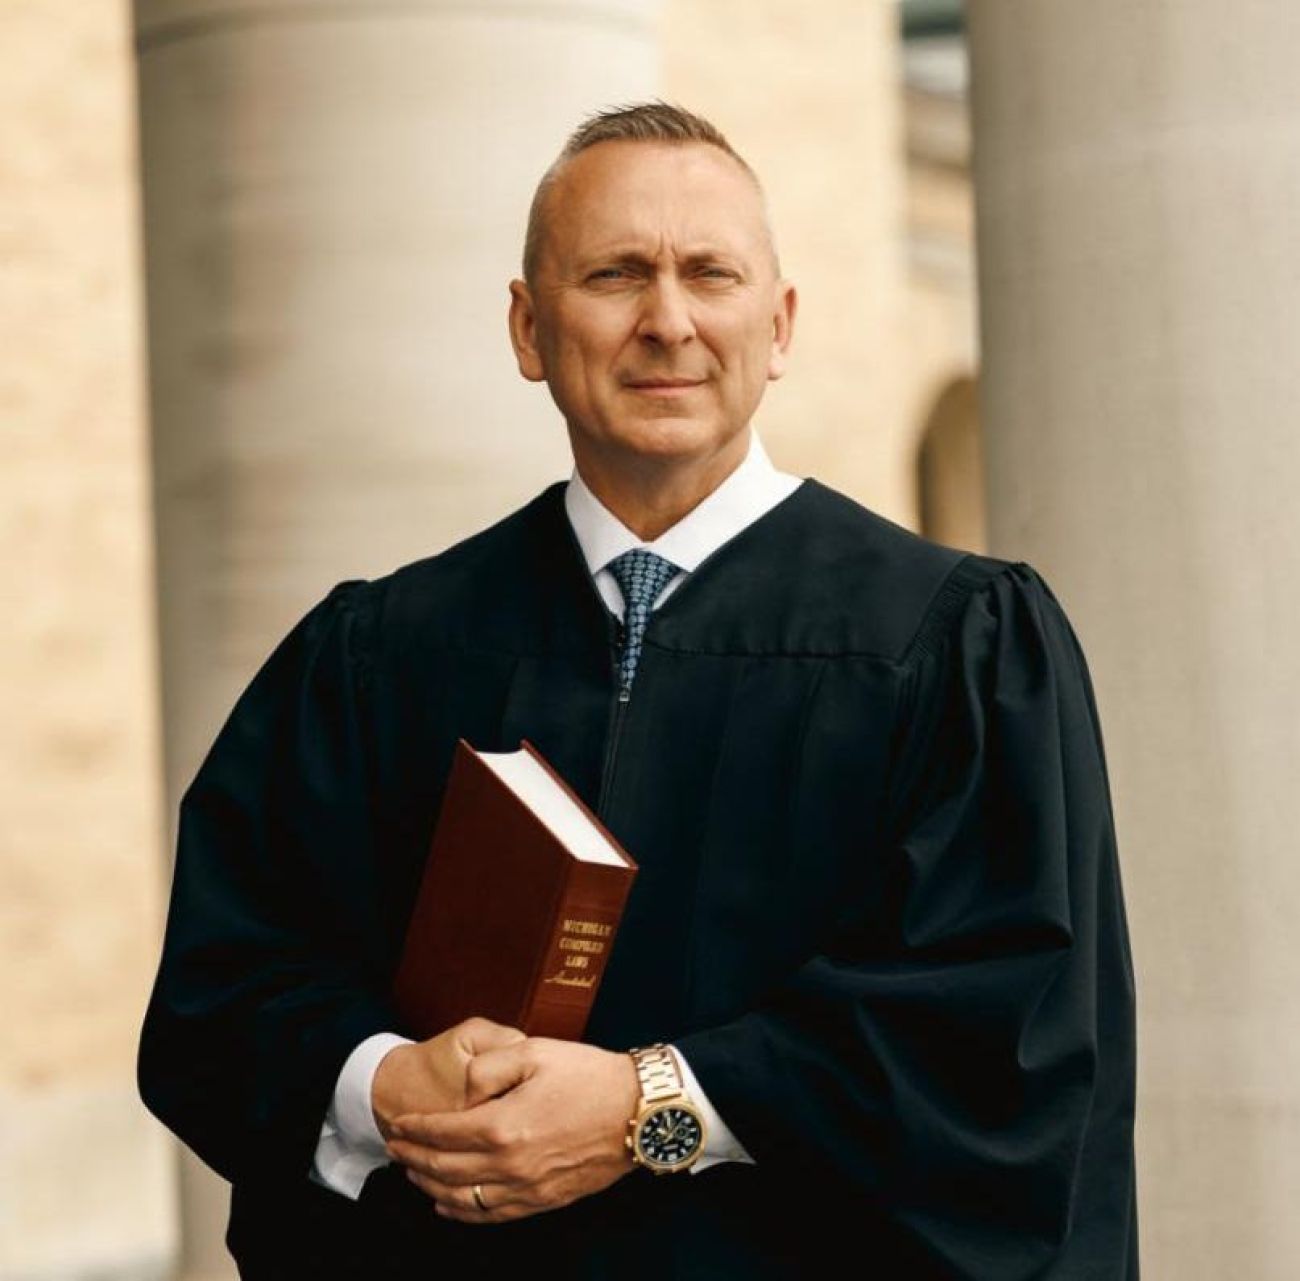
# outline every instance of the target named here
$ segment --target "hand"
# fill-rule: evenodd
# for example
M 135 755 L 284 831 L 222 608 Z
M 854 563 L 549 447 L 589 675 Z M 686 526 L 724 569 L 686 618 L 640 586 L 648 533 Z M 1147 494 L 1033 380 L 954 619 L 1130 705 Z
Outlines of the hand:
M 388 1140 L 394 1118 L 404 1113 L 454 1111 L 466 1107 L 466 1070 L 476 1054 L 510 1045 L 526 1039 L 523 1031 L 480 1017 L 471 1017 L 426 1041 L 394 1048 L 383 1057 L 373 1077 L 371 1096 L 372 1110 L 381 1135 Z
M 406 1167 L 409 1179 L 436 1201 L 438 1214 L 469 1223 L 499 1223 L 555 1209 L 605 1188 L 636 1168 L 623 1139 L 640 1101 L 639 1081 L 631 1056 L 580 1043 L 544 1038 L 529 1038 L 475 1055 L 467 1069 L 466 1110 L 400 1115 L 394 1123 L 388 1145 L 389 1156 Z M 479 1209 L 471 1188 L 478 1183 L 489 1210 Z

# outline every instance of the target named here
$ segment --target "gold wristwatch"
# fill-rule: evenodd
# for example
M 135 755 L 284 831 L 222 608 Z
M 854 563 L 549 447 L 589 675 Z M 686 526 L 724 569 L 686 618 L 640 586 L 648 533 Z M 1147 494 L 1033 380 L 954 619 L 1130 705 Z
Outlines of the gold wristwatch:
M 703 1152 L 706 1136 L 705 1122 L 702 1114 L 686 1093 L 673 1053 L 663 1042 L 627 1051 L 634 1061 L 640 1082 L 641 1098 L 636 1115 L 628 1121 L 628 1132 L 624 1142 L 634 1161 L 657 1174 L 674 1173 L 688 1170 Z

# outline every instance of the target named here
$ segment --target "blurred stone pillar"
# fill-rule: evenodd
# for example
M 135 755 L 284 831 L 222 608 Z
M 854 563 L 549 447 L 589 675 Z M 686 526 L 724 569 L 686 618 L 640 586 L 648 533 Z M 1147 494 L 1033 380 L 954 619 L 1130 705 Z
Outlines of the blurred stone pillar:
M 544 391 L 518 378 L 506 334 L 507 281 L 517 273 L 529 195 L 578 118 L 595 108 L 656 92 L 655 0 L 477 0 L 473 5 L 416 0 L 345 4 L 325 0 L 136 0 L 161 643 L 169 816 L 232 701 L 281 634 L 337 580 L 374 575 L 449 544 L 522 503 L 572 466 L 563 426 Z M 225 1187 L 190 1159 L 182 1179 L 187 1276 L 224 1276 Z
M 985 436 L 991 550 L 1041 567 L 1076 622 L 1095 677 L 1110 763 L 1136 963 L 1140 1021 L 1139 1197 L 1144 1274 L 1190 1281 L 1290 1281 L 1300 1263 L 1300 950 L 1295 945 L 1300 896 L 1296 801 L 1300 772 L 1300 429 L 1300 76 L 1300 7 L 1291 0 L 1182 0 L 1180 4 L 990 2 L 970 5 Z
M 126 3 L 62 4 L 14 0 L 0 6 L 0 605 L 0 1276 L 9 1281 L 162 1277 L 175 1243 L 172 1171 L 168 1144 L 138 1099 L 135 1084 L 135 1044 L 156 956 L 161 818 L 152 590 L 130 14 Z
M 917 460 L 920 501 L 920 532 L 926 537 L 950 546 L 981 553 L 987 548 L 984 474 L 977 404 L 977 384 L 974 378 L 958 378 L 946 386 L 932 407 L 926 421 Z

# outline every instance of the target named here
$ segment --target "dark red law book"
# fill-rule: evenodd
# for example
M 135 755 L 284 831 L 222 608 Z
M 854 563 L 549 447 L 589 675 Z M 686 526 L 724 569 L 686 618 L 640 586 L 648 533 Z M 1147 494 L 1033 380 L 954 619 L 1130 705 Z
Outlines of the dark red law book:
M 483 753 L 459 739 L 395 981 L 394 998 L 408 1034 L 426 1040 L 467 1017 L 479 1015 L 538 1036 L 581 1040 L 638 867 L 605 827 L 526 739 L 515 753 Z

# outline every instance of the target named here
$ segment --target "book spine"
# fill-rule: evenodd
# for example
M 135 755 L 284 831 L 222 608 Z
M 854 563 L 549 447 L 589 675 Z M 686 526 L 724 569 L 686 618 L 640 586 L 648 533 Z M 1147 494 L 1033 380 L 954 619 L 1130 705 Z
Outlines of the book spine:
M 536 975 L 521 1026 L 528 1035 L 574 1040 L 582 1039 L 613 945 L 632 878 L 602 865 L 574 864 L 559 902 L 549 940 Z

